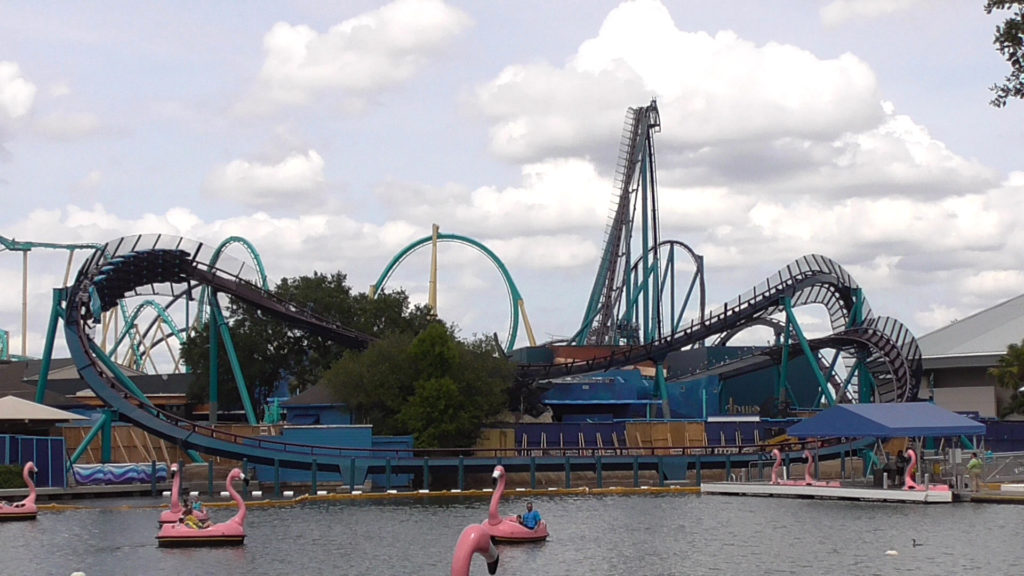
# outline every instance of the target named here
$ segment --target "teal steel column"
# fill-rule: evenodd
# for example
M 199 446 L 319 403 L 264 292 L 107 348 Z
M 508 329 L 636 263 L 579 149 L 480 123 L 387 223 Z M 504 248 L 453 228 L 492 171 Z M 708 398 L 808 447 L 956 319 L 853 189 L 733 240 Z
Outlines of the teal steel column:
M 391 468 L 392 466 L 391 461 L 391 457 L 386 457 L 385 462 L 385 486 L 386 490 L 391 490 Z
M 536 457 L 531 455 L 530 460 L 530 484 L 531 490 L 536 489 Z
M 246 478 L 250 478 L 248 462 L 247 458 L 242 460 L 242 471 Z M 249 483 L 243 481 L 242 488 L 243 497 L 248 497 L 248 493 L 249 491 L 248 487 Z
M 658 483 L 659 487 L 664 487 L 664 458 L 661 454 L 657 457 L 658 479 Z
M 87 434 L 80 445 L 71 456 L 66 466 L 67 470 L 71 470 L 71 468 L 80 458 L 84 454 L 91 443 L 107 423 L 111 417 L 111 411 L 105 410 L 100 412 L 100 418 Z M 10 453 L 9 445 L 6 454 Z M 8 437 L 8 443 L 10 438 Z
M 696 486 L 700 487 L 702 484 L 702 466 L 701 457 L 702 456 L 698 455 L 696 460 L 695 469 L 695 480 Z
M 209 363 L 210 367 L 209 382 L 209 415 L 208 420 L 211 425 L 215 425 L 217 422 L 219 399 L 218 382 L 219 364 L 219 332 L 215 322 L 208 322 L 209 340 Z M 216 301 L 216 293 L 211 289 L 208 297 L 211 303 Z
M 633 487 L 638 489 L 639 485 L 639 456 L 634 454 L 633 459 Z
M 157 497 L 157 491 L 156 487 L 157 481 L 156 479 L 157 475 L 157 464 L 156 460 L 151 460 L 151 497 Z
M 65 318 L 62 304 L 66 295 L 66 288 L 55 288 L 52 292 L 51 312 L 49 322 L 47 329 L 46 338 L 37 384 L 36 399 L 36 403 L 43 404 L 45 391 L 49 373 L 53 347 L 58 318 Z
M 281 496 L 280 487 L 280 469 L 279 460 L 275 458 L 273 467 L 274 469 L 274 496 L 277 497 Z
M 212 499 L 214 493 L 214 464 L 212 460 L 207 463 L 208 481 L 208 493 Z
M 224 346 L 227 353 L 242 403 L 250 426 L 256 426 L 258 423 L 245 382 L 241 367 L 234 349 L 233 344 L 228 327 L 218 303 L 213 301 L 210 307 L 216 319 L 216 324 L 220 331 Z
M 783 299 L 787 316 L 791 321 L 802 349 L 816 377 L 817 377 L 822 394 L 827 401 L 829 407 L 835 406 L 835 399 L 818 365 L 817 356 L 812 352 L 799 324 L 796 320 L 792 305 L 791 299 L 787 297 Z
M 101 428 L 101 463 L 110 463 L 112 459 L 112 429 L 111 422 L 113 418 L 113 415 L 110 416 L 102 420 L 103 424 Z M 108 410 L 104 410 L 104 412 L 108 412 Z
M 671 417 L 669 400 L 667 390 L 667 383 L 665 377 L 663 363 L 659 360 L 656 364 L 656 380 L 662 403 L 662 418 L 667 419 Z
M 601 458 L 600 454 L 598 454 L 595 461 L 596 475 L 596 488 L 603 488 L 602 475 L 602 465 Z
M 311 464 L 311 495 L 317 495 L 317 462 L 315 458 L 313 458 Z
M 570 489 L 572 485 L 571 482 L 571 465 L 569 456 L 565 456 L 564 464 L 565 470 L 565 488 Z
M 351 456 L 350 460 L 349 473 L 349 485 L 350 493 L 355 491 L 356 465 L 356 458 Z

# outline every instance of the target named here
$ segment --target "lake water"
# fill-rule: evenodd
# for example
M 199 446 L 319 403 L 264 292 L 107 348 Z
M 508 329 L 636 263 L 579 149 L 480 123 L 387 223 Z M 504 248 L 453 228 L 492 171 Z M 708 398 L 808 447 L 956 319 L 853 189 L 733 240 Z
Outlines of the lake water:
M 1024 555 L 1019 537 L 1022 508 L 1010 505 L 976 504 L 927 505 L 848 502 L 792 499 L 660 494 L 632 496 L 581 495 L 532 497 L 553 535 L 545 543 L 501 546 L 500 575 L 703 575 L 742 574 L 817 575 L 826 574 L 879 575 L 1019 574 L 1018 562 Z M 448 575 L 454 543 L 464 526 L 485 520 L 488 502 L 484 499 L 440 497 L 429 499 L 317 502 L 286 506 L 248 508 L 246 545 L 236 548 L 188 549 L 158 549 L 155 539 L 160 499 L 96 500 L 77 502 L 90 508 L 58 511 L 42 510 L 37 521 L 0 523 L 0 576 L 65 576 L 80 570 L 88 576 L 275 575 Z M 526 498 L 505 497 L 502 514 L 521 513 Z M 215 522 L 234 515 L 234 508 L 213 508 Z M 474 559 L 471 574 L 487 574 L 479 556 Z

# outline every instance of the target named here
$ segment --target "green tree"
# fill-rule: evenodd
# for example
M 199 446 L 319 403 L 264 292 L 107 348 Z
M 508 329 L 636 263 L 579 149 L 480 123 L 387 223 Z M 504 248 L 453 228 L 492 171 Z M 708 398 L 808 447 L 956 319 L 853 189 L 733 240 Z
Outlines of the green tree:
M 1010 344 L 1007 348 L 1006 352 L 998 361 L 998 366 L 989 369 L 988 373 L 994 376 L 999 386 L 1012 391 L 1010 402 L 1001 409 L 1001 417 L 1010 414 L 1024 412 L 1024 399 L 1018 391 L 1024 384 L 1024 340 L 1019 344 Z
M 1011 70 L 1002 83 L 993 85 L 990 89 L 995 95 L 990 104 L 996 107 L 1004 107 L 1009 98 L 1024 99 L 1024 0 L 987 0 L 984 8 L 987 14 L 991 14 L 993 10 L 1011 10 L 1011 15 L 1001 24 L 996 27 L 993 43 L 1002 56 L 1007 60 Z
M 344 354 L 345 348 L 327 337 L 293 327 L 246 304 L 229 298 L 226 314 L 229 331 L 253 405 L 260 407 L 283 379 L 288 381 L 293 391 L 303 390 L 318 382 L 323 373 Z M 407 295 L 401 291 L 382 293 L 372 300 L 364 293 L 353 293 L 344 274 L 339 272 L 328 275 L 315 272 L 312 276 L 282 279 L 272 291 L 275 295 L 334 323 L 378 337 L 393 333 L 415 333 L 430 324 L 431 318 L 428 307 L 410 305 Z M 182 357 L 195 375 L 188 395 L 191 402 L 205 402 L 209 396 L 209 324 L 192 335 L 182 348 Z M 218 374 L 220 407 L 224 409 L 239 409 L 241 402 L 223 344 L 218 352 Z
M 354 413 L 357 421 L 373 424 L 375 431 L 385 434 L 412 434 L 419 448 L 458 448 L 472 446 L 485 422 L 499 413 L 507 402 L 507 394 L 513 378 L 513 365 L 506 359 L 496 355 L 478 342 L 462 342 L 442 322 L 434 322 L 413 339 L 396 334 L 373 343 L 365 352 L 350 351 L 324 375 L 323 380 Z

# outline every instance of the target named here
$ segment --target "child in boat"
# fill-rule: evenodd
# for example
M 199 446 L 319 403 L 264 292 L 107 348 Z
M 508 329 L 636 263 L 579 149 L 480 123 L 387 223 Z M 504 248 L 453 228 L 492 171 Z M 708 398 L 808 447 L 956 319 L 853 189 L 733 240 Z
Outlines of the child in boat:
M 202 529 L 207 528 L 212 524 L 207 520 L 201 521 L 197 519 L 195 515 L 190 511 L 180 520 L 186 526 L 193 529 Z

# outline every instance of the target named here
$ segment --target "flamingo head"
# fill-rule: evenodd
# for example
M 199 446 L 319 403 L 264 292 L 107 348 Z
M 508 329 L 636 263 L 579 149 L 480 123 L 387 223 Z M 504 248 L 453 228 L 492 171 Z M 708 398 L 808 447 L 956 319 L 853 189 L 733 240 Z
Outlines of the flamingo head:
M 247 479 L 244 473 L 238 468 L 233 468 L 228 475 L 228 481 L 230 482 L 236 480 L 242 480 L 243 482 L 247 482 Z
M 177 463 L 173 463 L 170 467 L 169 472 L 170 478 L 174 478 L 178 472 L 178 467 Z
M 505 473 L 503 466 L 497 465 L 494 469 L 492 476 L 492 485 L 496 486 L 499 480 L 504 477 Z
M 26 467 L 28 470 L 30 474 L 35 474 L 39 471 L 34 463 L 30 461 L 26 463 Z
M 778 448 L 774 448 L 771 453 L 772 457 L 776 459 L 782 458 L 781 457 L 781 453 Z

